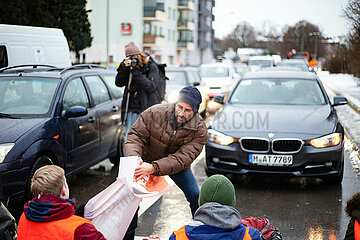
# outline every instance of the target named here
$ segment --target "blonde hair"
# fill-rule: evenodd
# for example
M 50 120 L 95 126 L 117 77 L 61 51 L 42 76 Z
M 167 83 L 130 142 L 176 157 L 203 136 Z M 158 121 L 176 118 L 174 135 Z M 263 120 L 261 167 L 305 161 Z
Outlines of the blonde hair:
M 31 184 L 30 188 L 32 193 L 36 196 L 41 195 L 47 195 L 51 194 L 53 195 L 60 196 L 61 195 L 61 191 L 66 182 L 65 178 L 65 174 L 64 170 L 60 167 L 55 165 L 46 165 L 36 170 L 31 180 Z

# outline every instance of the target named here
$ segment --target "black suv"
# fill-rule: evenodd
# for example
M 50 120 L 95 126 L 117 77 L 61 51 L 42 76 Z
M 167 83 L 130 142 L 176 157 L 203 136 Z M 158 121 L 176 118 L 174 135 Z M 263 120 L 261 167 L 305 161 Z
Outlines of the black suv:
M 115 86 L 115 72 L 98 65 L 83 64 L 65 68 L 60 68 L 44 65 L 26 65 L 10 67 L 0 69 L 0 200 L 28 193 L 30 179 L 37 168 L 49 164 L 55 164 L 64 168 L 67 177 L 84 170 L 108 157 L 114 163 L 118 162 L 122 151 L 123 128 L 121 121 L 120 110 L 123 94 L 123 89 Z

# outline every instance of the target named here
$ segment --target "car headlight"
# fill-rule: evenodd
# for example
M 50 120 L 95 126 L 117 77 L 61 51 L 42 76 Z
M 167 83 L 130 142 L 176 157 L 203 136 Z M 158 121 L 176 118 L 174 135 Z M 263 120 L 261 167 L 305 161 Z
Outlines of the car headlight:
M 4 144 L 0 144 L 0 162 L 1 164 L 4 160 L 9 151 L 12 149 L 15 144 L 16 143 L 6 143 Z
M 209 141 L 217 143 L 223 145 L 228 145 L 234 142 L 236 140 L 233 137 L 229 136 L 226 135 L 212 129 L 209 129 L 208 132 L 208 139 Z
M 341 142 L 341 134 L 339 133 L 333 133 L 329 135 L 328 135 L 318 138 L 310 140 L 310 144 L 316 148 L 323 148 L 327 147 L 336 146 L 340 144 Z
M 174 103 L 178 101 L 179 95 L 179 91 L 173 91 L 171 92 L 170 92 L 167 98 L 167 101 L 170 103 Z

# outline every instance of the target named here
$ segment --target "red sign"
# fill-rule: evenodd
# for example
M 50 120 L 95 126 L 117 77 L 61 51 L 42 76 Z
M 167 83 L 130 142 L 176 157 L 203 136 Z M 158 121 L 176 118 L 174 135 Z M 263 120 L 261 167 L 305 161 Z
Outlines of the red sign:
M 130 35 L 132 31 L 132 27 L 130 23 L 122 23 L 121 26 L 121 31 L 122 35 Z

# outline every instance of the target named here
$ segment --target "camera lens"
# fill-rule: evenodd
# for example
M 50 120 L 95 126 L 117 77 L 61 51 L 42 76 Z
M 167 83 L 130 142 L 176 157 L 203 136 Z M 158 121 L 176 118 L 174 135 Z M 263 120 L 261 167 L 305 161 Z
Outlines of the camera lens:
M 135 58 L 131 58 L 131 67 L 134 68 L 137 66 L 138 62 L 139 61 Z

